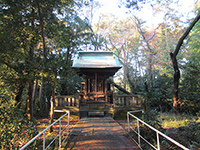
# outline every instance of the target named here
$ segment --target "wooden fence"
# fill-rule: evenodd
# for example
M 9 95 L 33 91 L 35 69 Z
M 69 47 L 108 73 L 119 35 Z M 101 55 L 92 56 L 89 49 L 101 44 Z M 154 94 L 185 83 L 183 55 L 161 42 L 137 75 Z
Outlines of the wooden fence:
M 113 97 L 113 103 L 114 105 L 127 106 L 136 105 L 140 105 L 142 100 L 141 101 L 141 96 L 139 95 L 118 95 L 114 94 Z M 78 95 L 74 95 L 72 96 L 55 96 L 55 104 L 56 108 L 58 106 L 74 106 L 79 107 L 79 102 Z
M 79 107 L 79 98 L 78 100 L 77 96 L 66 96 L 62 95 L 64 96 L 55 96 L 55 104 L 56 108 L 58 106 L 75 106 Z
M 139 95 L 117 95 L 113 97 L 117 97 L 115 98 L 114 99 L 114 104 L 116 105 L 127 106 L 136 105 L 140 105 L 142 102 L 141 96 Z

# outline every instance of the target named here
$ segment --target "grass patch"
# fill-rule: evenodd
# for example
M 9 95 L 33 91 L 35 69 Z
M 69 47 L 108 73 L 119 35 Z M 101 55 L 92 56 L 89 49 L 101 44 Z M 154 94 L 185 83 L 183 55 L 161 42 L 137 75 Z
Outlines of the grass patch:
M 117 120 L 126 120 L 127 118 L 127 112 L 129 111 L 138 110 L 142 108 L 138 106 L 139 107 L 131 106 L 127 107 L 129 106 L 115 106 L 114 110 L 115 108 L 114 113 L 114 119 Z
M 197 119 L 197 122 L 200 122 L 200 117 L 197 117 L 199 118 L 189 115 L 184 114 L 180 114 L 164 113 L 159 113 L 158 118 L 157 116 L 158 120 L 160 120 L 162 123 L 162 127 L 165 128 L 177 128 L 183 126 L 181 127 L 187 126 L 188 122 L 192 121 L 193 120 Z
M 162 126 L 165 130 L 167 135 L 174 139 L 178 142 L 191 149 L 198 150 L 200 149 L 200 117 L 192 116 L 193 115 L 180 114 L 164 113 L 160 113 L 158 116 L 158 118 L 161 122 L 162 120 Z
M 72 106 L 66 106 L 64 107 L 56 107 L 55 110 L 56 110 L 70 111 L 70 120 L 79 120 L 80 119 L 79 116 L 79 108 Z M 64 113 L 60 113 L 56 112 L 54 116 L 55 119 L 56 117 L 56 119 L 62 116 Z M 62 119 L 66 120 L 67 118 L 67 116 L 66 116 Z

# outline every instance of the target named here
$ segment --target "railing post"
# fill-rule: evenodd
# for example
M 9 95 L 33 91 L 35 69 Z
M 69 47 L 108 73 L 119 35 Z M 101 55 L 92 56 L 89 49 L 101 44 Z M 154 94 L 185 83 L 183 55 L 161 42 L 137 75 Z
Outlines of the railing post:
M 140 141 L 140 131 L 139 124 L 139 120 L 137 120 L 137 124 L 138 132 L 138 143 L 141 148 Z
M 45 131 L 43 134 L 43 150 L 45 150 Z
M 130 132 L 130 125 L 129 116 L 129 112 L 127 112 L 127 116 L 128 128 L 128 132 Z
M 158 132 L 156 132 L 157 136 L 157 146 L 158 150 L 160 150 L 160 147 L 159 136 Z
M 68 127 L 67 131 L 68 129 L 68 135 L 69 133 L 69 124 L 70 116 L 70 112 L 68 112 Z
M 61 136 L 62 138 L 61 131 L 61 118 L 59 121 L 59 150 L 61 146 Z

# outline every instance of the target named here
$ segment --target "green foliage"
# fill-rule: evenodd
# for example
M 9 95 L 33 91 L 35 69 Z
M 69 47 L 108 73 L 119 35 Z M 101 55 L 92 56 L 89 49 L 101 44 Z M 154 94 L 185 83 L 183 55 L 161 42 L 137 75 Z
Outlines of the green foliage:
M 158 113 L 158 111 L 152 109 L 150 110 L 149 110 L 145 112 L 144 113 L 142 116 L 142 120 L 148 124 L 152 126 L 158 130 L 161 130 L 162 128 L 161 122 L 157 119 Z
M 60 87 L 58 91 L 57 89 L 57 93 L 61 95 L 75 95 L 77 92 L 77 90 L 80 90 L 81 84 L 80 86 L 81 81 L 80 77 L 77 75 L 73 75 L 75 76 L 70 76 L 62 77 L 60 80 Z
M 13 149 L 21 147 L 23 145 L 31 139 L 38 133 L 37 130 L 37 126 L 36 126 L 31 122 L 27 122 L 22 111 L 16 106 L 15 105 L 15 101 L 10 99 L 13 95 L 7 92 L 1 87 L 0 95 L 1 93 L 0 102 L 0 123 L 1 121 L 0 128 L 0 135 L 1 133 L 0 139 L 0 143 L 1 149 Z
M 189 129 L 185 130 L 187 137 L 188 135 L 190 146 L 190 148 L 195 149 L 200 147 L 200 122 L 197 122 L 197 118 L 195 119 L 194 119 L 191 121 L 187 122 L 188 128 Z
M 154 80 L 153 84 L 153 88 L 147 92 L 145 92 L 145 90 L 143 95 L 145 100 L 144 104 L 147 108 L 151 109 L 152 108 L 156 109 L 160 111 L 170 111 L 172 108 L 172 104 L 170 100 L 171 96 L 171 89 L 172 83 L 171 80 L 173 79 L 165 75 L 161 75 L 157 74 L 155 79 Z

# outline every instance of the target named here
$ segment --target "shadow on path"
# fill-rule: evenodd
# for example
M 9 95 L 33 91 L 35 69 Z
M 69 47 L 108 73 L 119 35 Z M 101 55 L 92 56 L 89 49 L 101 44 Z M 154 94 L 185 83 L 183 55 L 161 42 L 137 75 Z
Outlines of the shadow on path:
M 68 149 L 78 150 L 79 149 L 98 150 L 96 149 L 102 150 L 100 149 L 109 150 L 132 150 L 137 149 L 137 148 L 132 141 L 127 138 L 128 136 L 127 132 L 119 125 L 116 121 L 109 117 L 99 118 L 95 117 L 97 118 L 86 118 L 80 119 L 78 123 L 76 125 L 71 132 L 71 136 L 65 148 Z

